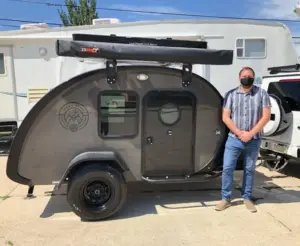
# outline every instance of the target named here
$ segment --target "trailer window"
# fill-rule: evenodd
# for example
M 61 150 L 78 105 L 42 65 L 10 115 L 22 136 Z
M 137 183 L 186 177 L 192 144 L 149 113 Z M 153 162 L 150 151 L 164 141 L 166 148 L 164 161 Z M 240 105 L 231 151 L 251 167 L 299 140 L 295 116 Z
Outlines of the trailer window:
M 137 93 L 133 91 L 116 91 L 118 92 L 110 91 L 100 92 L 99 101 L 99 133 L 101 137 L 109 138 L 114 137 L 130 137 L 135 136 L 138 132 L 138 112 L 137 114 L 138 97 Z
M 0 53 L 0 75 L 3 74 L 1 75 L 5 74 L 5 67 L 4 58 L 4 54 L 2 53 Z
M 266 40 L 264 39 L 256 39 L 252 38 L 246 39 L 237 39 L 236 42 L 236 54 L 238 58 L 265 58 L 266 56 Z

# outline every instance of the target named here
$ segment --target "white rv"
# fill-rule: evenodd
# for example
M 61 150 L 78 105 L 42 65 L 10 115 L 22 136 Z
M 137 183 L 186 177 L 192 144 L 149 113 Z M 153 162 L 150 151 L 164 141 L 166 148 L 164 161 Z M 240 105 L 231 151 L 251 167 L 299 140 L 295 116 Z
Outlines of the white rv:
M 57 28 L 49 28 L 45 25 L 33 26 L 14 31 L 8 31 L 0 33 L 0 103 L 1 107 L 0 124 L 5 125 L 19 125 L 33 105 L 38 100 L 54 87 L 70 78 L 87 71 L 97 69 L 104 66 L 103 61 L 88 59 L 77 59 L 65 57 L 57 57 L 55 49 L 56 39 L 71 39 L 73 33 L 126 36 L 166 38 L 192 40 L 202 40 L 207 41 L 207 49 L 234 49 L 234 60 L 232 66 L 220 66 L 214 65 L 195 68 L 193 71 L 204 77 L 213 84 L 222 95 L 229 89 L 238 85 L 238 73 L 242 66 L 252 66 L 256 73 L 255 84 L 261 84 L 262 76 L 266 74 L 268 67 L 295 64 L 299 61 L 289 29 L 284 24 L 253 21 L 233 20 L 180 20 L 178 21 L 153 21 L 120 23 L 116 22 L 105 24 L 98 24 L 96 20 L 93 25 Z M 2 126 L 2 130 L 6 131 L 8 128 Z

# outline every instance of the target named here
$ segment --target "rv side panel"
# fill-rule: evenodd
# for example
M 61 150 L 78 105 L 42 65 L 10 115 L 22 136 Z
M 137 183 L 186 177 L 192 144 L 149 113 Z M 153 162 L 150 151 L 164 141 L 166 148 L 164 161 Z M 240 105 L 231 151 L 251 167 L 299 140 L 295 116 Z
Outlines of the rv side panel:
M 0 103 L 1 107 L 0 116 L 0 122 L 11 121 L 17 121 L 18 115 L 17 116 L 16 99 L 15 87 L 14 72 L 14 59 L 12 55 L 12 46 L 0 46 Z
M 22 40 L 15 41 L 14 47 L 14 59 L 15 67 L 16 89 L 18 111 L 19 121 L 22 121 L 35 103 L 41 98 L 51 89 L 57 85 L 57 70 L 56 66 L 58 58 L 55 53 L 54 43 L 52 40 L 36 41 Z

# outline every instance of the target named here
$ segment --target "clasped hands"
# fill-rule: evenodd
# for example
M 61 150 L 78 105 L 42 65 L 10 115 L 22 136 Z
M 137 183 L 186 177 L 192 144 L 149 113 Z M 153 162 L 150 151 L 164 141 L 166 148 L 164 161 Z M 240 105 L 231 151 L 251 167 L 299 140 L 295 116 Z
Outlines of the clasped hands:
M 253 138 L 253 134 L 251 132 L 247 131 L 239 131 L 237 135 L 240 140 L 244 142 L 248 142 L 249 141 Z

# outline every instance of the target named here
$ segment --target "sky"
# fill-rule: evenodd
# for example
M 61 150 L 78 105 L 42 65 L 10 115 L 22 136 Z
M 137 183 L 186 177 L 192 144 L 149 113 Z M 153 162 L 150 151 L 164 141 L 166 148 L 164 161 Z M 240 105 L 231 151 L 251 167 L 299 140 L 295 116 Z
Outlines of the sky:
M 297 20 L 298 22 L 282 22 L 290 28 L 292 36 L 300 36 L 300 17 L 293 12 L 295 4 L 297 4 L 298 0 L 233 0 L 229 1 L 219 0 L 184 0 L 152 0 L 148 2 L 137 0 L 98 0 L 98 7 L 124 9 L 140 10 L 160 12 L 185 13 L 192 14 L 198 14 L 218 16 L 240 17 L 245 18 L 265 18 L 280 19 Z M 0 19 L 17 19 L 40 22 L 54 23 L 61 24 L 57 9 L 60 7 L 28 3 L 31 1 L 57 3 L 64 4 L 64 0 L 24 0 L 28 2 L 16 2 L 13 0 L 1 0 Z M 130 21 L 151 20 L 182 19 L 200 19 L 200 17 L 188 17 L 167 15 L 136 13 L 102 10 L 98 10 L 100 18 L 118 18 L 122 22 Z M 15 22 L 0 20 L 0 31 L 19 29 L 18 27 L 10 27 L 5 25 L 20 26 L 21 22 Z M 300 44 L 299 49 L 300 52 Z

